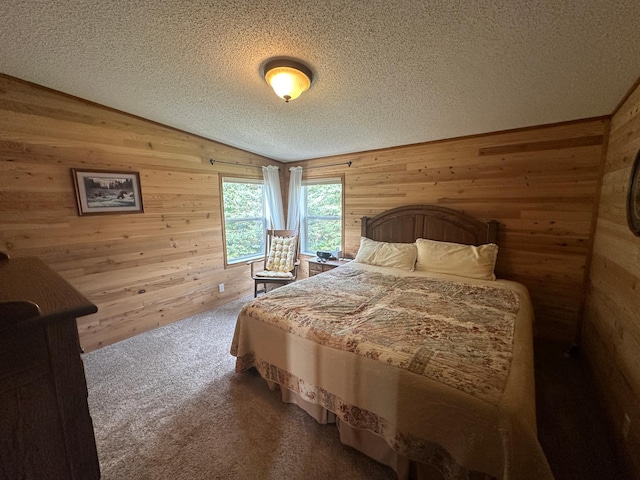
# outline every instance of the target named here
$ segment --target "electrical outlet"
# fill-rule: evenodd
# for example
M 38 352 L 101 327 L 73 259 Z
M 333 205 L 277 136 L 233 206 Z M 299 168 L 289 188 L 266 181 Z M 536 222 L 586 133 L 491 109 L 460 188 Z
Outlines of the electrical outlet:
M 220 293 L 224 292 L 224 283 L 222 283 L 218 285 L 219 291 Z
M 624 439 L 626 440 L 628 436 L 631 424 L 631 420 L 628 414 L 626 413 L 625 412 L 624 419 L 622 425 L 622 434 Z

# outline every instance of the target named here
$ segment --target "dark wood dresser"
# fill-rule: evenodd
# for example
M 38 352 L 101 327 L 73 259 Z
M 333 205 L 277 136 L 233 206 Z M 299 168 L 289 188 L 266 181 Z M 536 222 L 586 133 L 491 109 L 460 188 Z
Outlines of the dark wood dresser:
M 97 308 L 38 258 L 0 259 L 0 479 L 60 479 L 91 480 L 100 478 L 100 474 L 92 421 L 88 409 L 86 384 L 75 318 L 96 312 Z M 24 305 L 25 301 L 32 302 L 33 311 L 24 315 L 26 310 L 14 307 Z

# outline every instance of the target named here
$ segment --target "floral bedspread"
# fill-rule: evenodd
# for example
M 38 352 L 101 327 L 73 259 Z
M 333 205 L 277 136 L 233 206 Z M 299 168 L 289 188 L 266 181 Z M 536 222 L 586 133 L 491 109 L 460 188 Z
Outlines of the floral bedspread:
M 512 358 L 514 325 L 520 302 L 518 294 L 504 288 L 422 277 L 399 277 L 345 266 L 314 277 L 279 288 L 247 304 L 243 310 L 243 314 L 328 347 L 344 350 L 411 371 L 465 392 L 495 405 L 499 402 L 507 381 Z

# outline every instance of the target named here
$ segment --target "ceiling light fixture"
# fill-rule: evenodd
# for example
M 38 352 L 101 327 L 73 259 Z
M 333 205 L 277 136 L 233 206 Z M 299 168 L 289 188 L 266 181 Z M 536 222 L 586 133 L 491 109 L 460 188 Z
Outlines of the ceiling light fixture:
M 266 82 L 272 87 L 276 94 L 287 102 L 297 98 L 310 87 L 312 80 L 312 73 L 310 69 L 304 65 L 298 62 L 290 60 L 272 60 L 265 65 L 264 70 L 264 77 Z

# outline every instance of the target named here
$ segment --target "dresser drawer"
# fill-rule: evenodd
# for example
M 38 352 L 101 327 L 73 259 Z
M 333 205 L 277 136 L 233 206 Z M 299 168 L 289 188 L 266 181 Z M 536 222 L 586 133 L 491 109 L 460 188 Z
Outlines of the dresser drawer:
M 322 273 L 345 264 L 348 262 L 341 260 L 328 260 L 325 262 L 321 262 L 316 259 L 308 259 L 309 273 L 309 277 Z
M 309 262 L 309 273 L 310 277 L 311 275 L 320 273 L 324 271 L 322 265 L 314 262 Z

